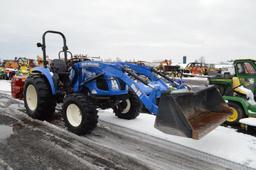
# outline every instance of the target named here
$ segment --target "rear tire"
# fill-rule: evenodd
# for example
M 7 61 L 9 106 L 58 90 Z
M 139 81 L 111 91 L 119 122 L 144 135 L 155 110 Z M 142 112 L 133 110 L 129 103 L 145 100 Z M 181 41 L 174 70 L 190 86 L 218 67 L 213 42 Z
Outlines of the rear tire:
M 68 129 L 70 131 L 78 135 L 82 135 L 91 133 L 95 128 L 97 126 L 98 120 L 98 116 L 97 114 L 98 112 L 95 105 L 93 103 L 89 97 L 82 94 L 72 94 L 64 98 L 64 102 L 62 110 L 65 125 Z
M 125 100 L 120 103 L 121 104 L 116 105 L 113 109 L 115 114 L 118 118 L 125 119 L 129 120 L 134 119 L 140 114 L 141 108 L 141 104 L 138 97 L 136 95 L 133 91 L 129 91 L 129 97 Z
M 226 122 L 228 125 L 238 125 L 239 123 L 239 121 L 240 119 L 245 117 L 245 116 L 244 112 L 242 108 L 239 104 L 235 102 L 230 102 L 230 100 L 228 104 L 231 109 L 232 113 L 227 119 Z
M 47 80 L 46 81 L 44 77 L 28 77 L 25 83 L 24 94 L 24 102 L 27 113 L 30 117 L 35 118 L 41 120 L 45 120 L 47 119 L 54 114 L 55 110 L 56 102 L 51 93 Z

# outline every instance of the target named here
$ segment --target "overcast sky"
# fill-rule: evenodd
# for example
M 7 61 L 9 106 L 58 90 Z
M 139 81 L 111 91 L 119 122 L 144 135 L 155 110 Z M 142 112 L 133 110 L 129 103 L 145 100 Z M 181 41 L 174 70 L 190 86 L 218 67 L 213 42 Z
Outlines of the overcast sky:
M 245 57 L 256 58 L 256 0 L 89 0 L 21 0 L 1 0 L 0 11 L 0 58 L 12 58 L 15 56 L 22 56 L 33 58 L 38 54 L 41 54 L 41 50 L 36 47 L 36 42 L 41 41 L 41 36 L 44 31 L 49 30 L 57 30 L 61 31 L 66 35 L 69 48 L 73 53 L 86 53 L 91 56 L 100 56 L 105 59 L 108 58 L 114 58 L 145 60 L 150 61 L 168 58 L 178 62 L 182 60 L 182 56 L 187 55 L 190 61 L 205 55 L 206 61 L 211 62 L 225 61 L 232 58 Z M 48 36 L 47 39 L 49 55 L 53 58 L 62 45 L 60 39 L 54 36 Z

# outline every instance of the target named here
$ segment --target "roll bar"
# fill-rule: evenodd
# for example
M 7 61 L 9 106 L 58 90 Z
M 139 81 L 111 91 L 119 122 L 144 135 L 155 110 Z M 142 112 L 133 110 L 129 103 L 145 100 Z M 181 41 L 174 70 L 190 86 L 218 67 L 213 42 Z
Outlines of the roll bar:
M 48 33 L 55 34 L 57 34 L 61 36 L 63 40 L 63 46 L 62 50 L 64 53 L 64 59 L 66 64 L 67 62 L 67 54 L 68 48 L 66 44 L 66 38 L 64 34 L 58 31 L 55 31 L 49 30 L 45 32 L 44 33 L 42 36 L 42 43 L 38 42 L 37 45 L 37 47 L 41 47 L 43 52 L 43 63 L 45 68 L 47 64 L 46 59 L 46 38 L 45 38 Z

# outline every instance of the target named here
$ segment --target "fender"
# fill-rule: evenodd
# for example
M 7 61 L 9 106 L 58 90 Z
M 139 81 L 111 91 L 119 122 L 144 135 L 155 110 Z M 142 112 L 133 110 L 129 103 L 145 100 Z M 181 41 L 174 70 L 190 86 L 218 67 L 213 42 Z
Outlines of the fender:
M 52 76 L 48 68 L 38 67 L 34 67 L 36 68 L 33 68 L 32 72 L 38 72 L 44 75 L 46 79 L 47 79 L 51 89 L 52 95 L 55 95 L 56 94 L 56 90 L 54 84 L 54 80 L 53 82 Z
M 244 111 L 245 115 L 247 115 L 248 117 L 249 113 L 248 112 L 249 104 L 246 100 L 240 97 L 234 96 L 223 96 L 224 100 L 231 101 L 238 103 L 242 106 L 242 108 Z

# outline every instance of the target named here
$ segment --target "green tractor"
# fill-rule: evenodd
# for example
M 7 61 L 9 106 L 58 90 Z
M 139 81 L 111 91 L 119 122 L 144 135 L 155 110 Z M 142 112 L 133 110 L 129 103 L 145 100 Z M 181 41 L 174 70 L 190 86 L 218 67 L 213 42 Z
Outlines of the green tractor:
M 229 72 L 226 72 L 220 76 L 215 77 L 209 79 L 209 83 L 215 85 L 219 90 L 223 97 L 228 103 L 233 113 L 227 119 L 226 123 L 231 125 L 235 125 L 239 124 L 239 120 L 243 118 L 250 117 L 256 117 L 256 101 L 255 103 L 256 95 L 256 61 L 249 59 L 241 59 L 239 60 L 235 60 L 233 64 L 233 68 L 231 68 Z
M 5 75 L 4 68 L 0 66 L 0 79 L 4 79 L 5 77 Z
M 6 79 L 7 76 L 5 72 L 5 67 L 4 69 L 3 63 L 0 62 L 0 79 Z

